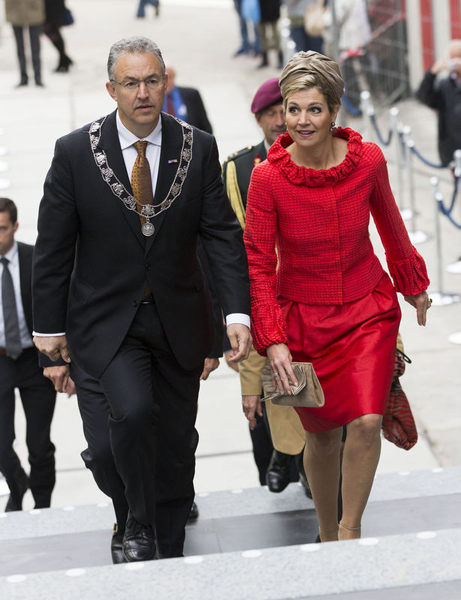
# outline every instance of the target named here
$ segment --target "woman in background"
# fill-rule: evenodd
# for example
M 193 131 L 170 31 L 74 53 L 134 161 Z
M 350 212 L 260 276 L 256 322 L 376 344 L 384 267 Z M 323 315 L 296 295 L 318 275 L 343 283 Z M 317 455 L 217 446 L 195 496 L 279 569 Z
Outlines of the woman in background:
M 59 61 L 55 72 L 60 72 L 64 73 L 68 72 L 70 67 L 74 63 L 65 52 L 65 44 L 60 32 L 61 26 L 65 23 L 66 13 L 66 9 L 64 0 L 45 0 L 46 19 L 42 30 L 59 52 Z

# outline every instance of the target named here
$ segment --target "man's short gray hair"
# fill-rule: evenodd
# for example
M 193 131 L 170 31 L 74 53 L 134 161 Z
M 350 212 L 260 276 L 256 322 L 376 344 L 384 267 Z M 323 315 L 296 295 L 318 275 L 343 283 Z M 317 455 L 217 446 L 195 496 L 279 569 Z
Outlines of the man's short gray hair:
M 153 41 L 146 37 L 140 36 L 133 36 L 131 37 L 124 38 L 113 44 L 109 52 L 107 67 L 108 76 L 110 81 L 114 81 L 114 72 L 116 64 L 121 55 L 131 53 L 133 54 L 138 53 L 153 54 L 160 62 L 163 78 L 165 75 L 165 64 L 160 49 Z

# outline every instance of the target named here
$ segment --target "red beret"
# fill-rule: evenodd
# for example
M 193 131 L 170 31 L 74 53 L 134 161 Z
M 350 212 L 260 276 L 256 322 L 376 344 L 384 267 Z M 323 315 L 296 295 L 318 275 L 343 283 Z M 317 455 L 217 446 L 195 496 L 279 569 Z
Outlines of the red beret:
M 255 95 L 251 105 L 251 112 L 255 114 L 272 105 L 282 103 L 282 98 L 279 85 L 279 78 L 273 78 L 261 84 Z

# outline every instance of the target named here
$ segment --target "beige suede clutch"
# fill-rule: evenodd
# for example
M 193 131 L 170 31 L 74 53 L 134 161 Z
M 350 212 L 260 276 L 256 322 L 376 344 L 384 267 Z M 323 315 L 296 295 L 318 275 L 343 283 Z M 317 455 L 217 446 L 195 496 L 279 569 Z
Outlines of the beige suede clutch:
M 274 391 L 272 380 L 272 373 L 269 362 L 262 372 L 261 377 L 264 394 L 263 400 L 271 400 L 274 404 L 301 407 L 320 407 L 324 405 L 325 401 L 322 388 L 311 363 L 293 362 L 292 366 L 298 381 L 299 386 L 290 385 L 292 395 L 284 393 L 278 391 Z

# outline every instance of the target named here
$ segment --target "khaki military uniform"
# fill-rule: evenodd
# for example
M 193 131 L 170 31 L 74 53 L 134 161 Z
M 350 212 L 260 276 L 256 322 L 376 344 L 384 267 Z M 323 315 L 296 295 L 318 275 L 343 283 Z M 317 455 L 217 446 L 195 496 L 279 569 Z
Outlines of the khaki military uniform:
M 264 142 L 254 146 L 249 146 L 229 156 L 223 164 L 223 177 L 227 194 L 241 226 L 245 229 L 245 216 L 247 200 L 247 194 L 253 168 L 268 157 Z M 269 400 L 266 404 L 267 417 L 269 421 L 273 446 L 278 451 L 286 454 L 297 455 L 303 450 L 305 442 L 305 434 L 298 415 L 292 407 L 275 405 Z M 242 395 L 260 395 L 262 391 L 261 374 L 268 359 L 259 355 L 252 346 L 249 358 L 239 363 L 239 371 Z

